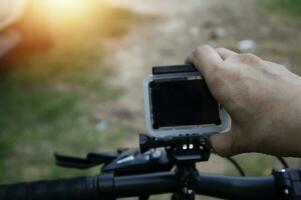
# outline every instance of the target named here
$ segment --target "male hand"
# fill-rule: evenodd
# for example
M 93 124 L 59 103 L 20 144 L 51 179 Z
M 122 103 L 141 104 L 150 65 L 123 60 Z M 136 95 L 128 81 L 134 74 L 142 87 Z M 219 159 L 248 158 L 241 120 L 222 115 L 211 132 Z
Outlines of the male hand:
M 287 70 L 284 66 L 264 60 L 252 54 L 239 54 L 224 48 L 215 49 L 207 45 L 203 45 L 196 48 L 188 58 L 186 62 L 194 64 L 203 75 L 213 96 L 220 102 L 230 115 L 232 119 L 232 126 L 229 132 L 215 135 L 210 138 L 213 147 L 216 152 L 223 156 L 230 156 L 247 152 L 257 152 L 270 154 L 280 156 L 301 156 L 301 77 Z

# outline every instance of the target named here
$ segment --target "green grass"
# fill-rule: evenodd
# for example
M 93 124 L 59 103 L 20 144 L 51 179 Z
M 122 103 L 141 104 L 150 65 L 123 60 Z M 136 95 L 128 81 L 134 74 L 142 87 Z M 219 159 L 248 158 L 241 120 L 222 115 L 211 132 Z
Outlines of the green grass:
M 277 161 L 277 159 L 272 156 L 264 155 L 265 154 L 252 153 L 248 153 L 250 154 L 245 154 L 239 155 L 234 157 L 239 164 L 240 164 L 242 168 L 245 172 L 247 176 L 258 176 L 271 175 L 272 169 L 275 168 L 280 168 L 284 167 Z M 231 175 L 235 169 L 232 169 L 233 171 L 229 171 Z
M 284 13 L 288 13 L 301 16 L 301 1 L 299 0 L 258 0 L 258 3 L 263 6 L 270 9 L 275 11 Z
M 292 68 L 292 71 L 300 76 L 301 76 L 301 65 L 300 67 L 301 61 L 300 57 L 301 53 L 301 40 L 298 44 L 297 42 L 296 48 L 292 48 L 289 53 L 292 59 L 292 63 L 293 61 L 295 65 L 296 66 Z
M 117 98 L 123 92 L 113 88 L 109 88 L 105 81 L 112 72 L 111 67 L 103 63 L 103 58 L 106 54 L 102 44 L 107 37 L 119 36 L 127 32 L 128 28 L 135 18 L 135 14 L 125 9 L 106 6 L 104 14 L 94 16 L 94 22 L 89 22 L 93 28 L 86 30 L 86 24 L 78 25 L 70 31 L 61 29 L 54 34 L 55 43 L 51 48 L 45 51 L 28 54 L 19 55 L 15 61 L 6 64 L 5 68 L 10 70 L 0 76 L 0 184 L 14 182 L 92 174 L 96 174 L 100 169 L 95 169 L 84 172 L 77 170 L 67 170 L 53 166 L 53 152 L 59 152 L 83 156 L 88 152 L 108 149 L 113 150 L 123 140 L 127 138 L 132 131 L 131 127 L 124 127 L 119 125 L 109 124 L 107 129 L 96 128 L 99 121 L 94 119 L 94 115 L 99 105 Z M 99 23 L 109 18 L 111 23 Z M 83 30 L 77 32 L 74 30 Z
M 301 61 L 300 58 L 301 52 L 300 43 L 301 45 L 300 37 L 297 36 L 300 31 L 301 20 L 301 1 L 297 0 L 257 0 L 258 4 L 260 8 L 264 8 L 263 12 L 266 12 L 268 17 L 270 21 L 271 26 L 274 26 L 273 37 L 268 38 L 263 41 L 263 46 L 270 51 L 266 53 L 268 55 L 268 59 L 272 59 L 276 62 L 283 63 L 287 63 L 289 60 L 290 70 L 291 70 L 301 76 L 301 70 L 300 65 Z M 293 38 L 293 43 L 289 41 Z M 282 41 L 288 41 L 287 43 Z

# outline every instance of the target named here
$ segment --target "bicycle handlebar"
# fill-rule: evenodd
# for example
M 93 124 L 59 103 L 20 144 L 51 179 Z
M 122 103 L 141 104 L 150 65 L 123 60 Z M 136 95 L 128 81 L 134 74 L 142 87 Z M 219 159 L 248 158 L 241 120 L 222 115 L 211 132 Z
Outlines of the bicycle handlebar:
M 152 173 L 148 174 L 114 177 L 111 175 L 102 175 L 90 177 L 86 177 L 34 182 L 0 186 L 0 200 L 50 200 L 54 199 L 59 200 L 80 200 L 87 199 L 92 200 L 107 199 L 121 197 L 134 197 L 148 195 L 168 193 L 174 193 L 182 186 L 179 177 L 173 172 L 163 172 L 159 173 Z M 234 199 L 274 199 L 276 191 L 274 176 L 258 177 L 237 177 L 210 175 L 200 174 L 199 179 L 196 183 L 192 185 L 197 194 L 202 194 L 221 198 Z
M 81 177 L 77 178 L 63 179 L 47 181 L 40 181 L 29 183 L 21 183 L 17 184 L 0 186 L 0 199 L 3 200 L 43 200 L 41 199 L 47 200 L 51 200 L 55 199 L 59 200 L 68 199 L 89 199 L 94 200 L 99 199 L 98 189 L 99 189 L 98 177 L 96 176 L 94 177 Z
M 276 195 L 276 187 L 275 180 L 273 176 L 256 177 L 241 177 L 213 175 L 200 174 L 200 181 L 198 181 L 194 188 L 197 194 L 201 194 L 225 199 L 242 199 L 246 200 L 251 199 L 249 200 L 260 199 L 275 199 Z

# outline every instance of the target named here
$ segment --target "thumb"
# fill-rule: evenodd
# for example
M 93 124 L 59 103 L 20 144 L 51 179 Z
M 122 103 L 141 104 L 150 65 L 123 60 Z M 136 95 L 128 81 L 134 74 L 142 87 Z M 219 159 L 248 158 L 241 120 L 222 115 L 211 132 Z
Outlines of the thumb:
M 210 141 L 214 151 L 218 154 L 225 157 L 228 157 L 236 154 L 236 149 L 234 149 L 235 140 L 233 139 L 235 138 L 233 133 L 232 132 L 228 132 L 226 133 L 216 134 L 211 136 L 210 139 Z

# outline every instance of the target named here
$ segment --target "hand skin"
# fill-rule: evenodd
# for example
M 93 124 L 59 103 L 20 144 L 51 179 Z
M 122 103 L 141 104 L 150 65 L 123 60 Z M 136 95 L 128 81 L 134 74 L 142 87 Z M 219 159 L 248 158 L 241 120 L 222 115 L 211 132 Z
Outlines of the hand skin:
M 207 45 L 203 45 L 196 48 L 188 58 L 186 62 L 194 64 L 203 75 L 213 96 L 220 102 L 230 115 L 232 119 L 232 126 L 230 132 L 213 135 L 210 140 L 214 150 L 219 154 L 223 156 L 230 156 L 243 153 L 252 152 L 257 152 L 280 156 L 284 156 L 301 157 L 301 77 L 287 70 L 284 66 L 263 60 L 252 54 L 239 54 L 224 48 L 215 49 Z

